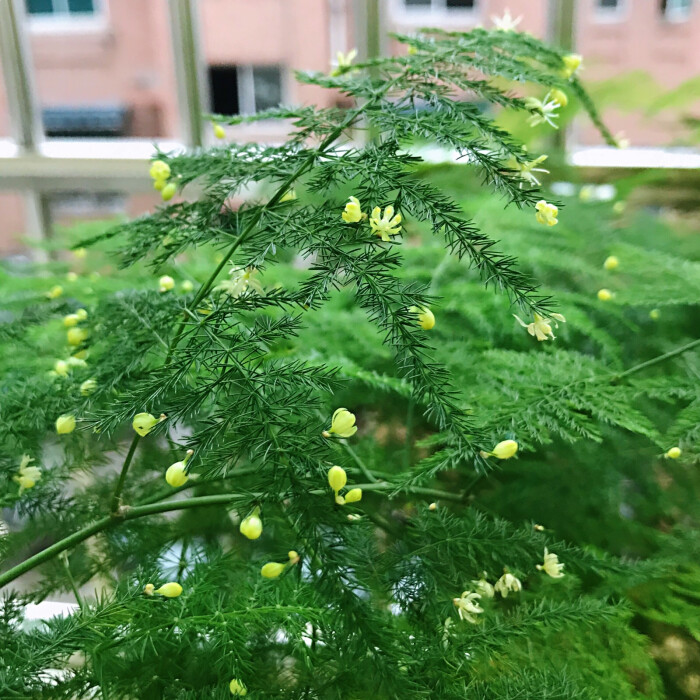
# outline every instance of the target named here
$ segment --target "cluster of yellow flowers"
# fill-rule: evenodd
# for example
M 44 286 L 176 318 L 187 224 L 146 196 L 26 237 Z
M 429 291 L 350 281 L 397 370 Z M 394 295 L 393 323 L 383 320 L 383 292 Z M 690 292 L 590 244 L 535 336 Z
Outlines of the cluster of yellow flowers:
M 171 168 L 167 163 L 161 160 L 155 160 L 151 165 L 149 173 L 153 181 L 154 190 L 161 192 L 162 201 L 168 201 L 173 198 L 177 190 L 176 184 L 168 181 L 171 175 Z
M 372 211 L 369 221 L 372 232 L 386 242 L 390 241 L 392 236 L 398 235 L 401 230 L 402 215 L 399 213 L 395 213 L 394 207 L 390 205 L 385 208 L 383 212 L 379 206 L 375 207 Z M 356 197 L 351 196 L 341 216 L 344 222 L 349 223 L 357 223 L 367 219 L 367 214 L 363 212 L 360 202 Z
M 64 327 L 68 329 L 66 338 L 69 345 L 76 347 L 82 344 L 88 338 L 88 332 L 86 329 L 79 327 L 79 323 L 84 322 L 88 317 L 87 311 L 81 307 L 74 313 L 66 315 L 63 320 Z
M 34 466 L 30 466 L 34 459 L 27 455 L 23 455 L 21 459 L 20 465 L 18 470 L 18 474 L 13 477 L 14 481 L 19 484 L 19 496 L 26 490 L 33 488 L 37 481 L 41 480 L 41 468 Z

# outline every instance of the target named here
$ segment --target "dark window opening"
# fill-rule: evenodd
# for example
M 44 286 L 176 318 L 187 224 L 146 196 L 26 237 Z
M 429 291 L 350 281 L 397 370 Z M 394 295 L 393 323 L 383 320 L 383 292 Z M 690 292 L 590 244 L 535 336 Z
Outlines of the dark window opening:
M 209 82 L 212 111 L 217 114 L 228 115 L 228 116 L 240 114 L 238 84 L 238 70 L 236 66 L 211 66 L 209 69 Z

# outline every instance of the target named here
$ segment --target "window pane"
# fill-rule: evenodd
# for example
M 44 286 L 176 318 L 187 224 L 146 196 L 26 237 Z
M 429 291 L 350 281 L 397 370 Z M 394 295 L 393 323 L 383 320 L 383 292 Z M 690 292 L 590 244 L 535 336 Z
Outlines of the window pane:
M 53 9 L 52 0 L 26 0 L 27 13 L 32 14 L 48 14 L 52 13 Z
M 238 71 L 236 66 L 209 66 L 209 77 L 211 108 L 212 112 L 224 115 L 236 115 L 240 113 L 240 107 L 238 89 Z
M 95 8 L 94 7 L 94 0 L 68 0 L 69 9 L 71 13 L 93 13 Z
M 598 0 L 598 4 L 600 8 L 609 9 L 616 9 L 618 6 L 618 0 Z
M 406 6 L 418 6 L 429 7 L 431 4 L 431 0 L 404 0 Z
M 259 111 L 277 106 L 282 102 L 282 89 L 281 72 L 278 66 L 272 67 L 254 67 L 253 72 L 256 110 Z
M 446 3 L 447 7 L 451 8 L 470 9 L 474 7 L 475 0 L 447 0 Z

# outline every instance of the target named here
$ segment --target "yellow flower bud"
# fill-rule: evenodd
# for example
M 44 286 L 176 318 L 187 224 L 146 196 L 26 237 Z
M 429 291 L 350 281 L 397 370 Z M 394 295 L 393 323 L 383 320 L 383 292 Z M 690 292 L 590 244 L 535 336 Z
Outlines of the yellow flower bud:
M 88 314 L 86 310 L 83 308 L 79 308 L 75 313 L 79 321 L 84 321 L 88 318 Z
M 67 362 L 62 360 L 57 360 L 54 365 L 54 371 L 60 376 L 67 376 L 69 372 L 69 366 Z
M 437 509 L 437 504 L 434 502 L 433 502 L 429 504 L 428 509 L 431 511 L 436 511 Z
M 331 487 L 336 493 L 346 485 L 347 481 L 347 476 L 345 470 L 339 466 L 333 466 L 328 472 L 328 480 Z
M 58 434 L 67 434 L 72 433 L 76 426 L 76 421 L 74 415 L 64 415 L 59 417 L 56 421 L 55 426 Z
M 650 319 L 655 321 L 659 319 L 661 314 L 659 310 L 658 309 L 654 309 L 649 312 L 649 317 Z
M 151 178 L 155 180 L 167 180 L 171 174 L 171 170 L 169 165 L 165 162 L 161 160 L 155 160 L 151 165 L 149 172 Z
M 148 596 L 153 596 L 155 590 L 155 586 L 151 583 L 147 583 L 143 589 L 143 593 Z
M 609 289 L 600 289 L 597 293 L 597 298 L 601 301 L 605 302 L 610 300 L 613 296 Z
M 29 476 L 23 475 L 12 477 L 20 486 L 19 492 L 20 494 L 24 491 L 30 489 L 34 487 L 36 482 L 34 479 Z
M 173 289 L 175 285 L 175 281 L 170 275 L 165 275 L 159 278 L 159 291 L 164 292 L 169 291 Z
M 280 198 L 280 202 L 282 202 L 293 201 L 297 199 L 297 195 L 295 190 L 294 189 L 290 189 Z
M 274 562 L 270 562 L 261 567 L 261 575 L 265 578 L 274 579 L 280 576 L 284 571 L 287 565 Z
M 66 275 L 66 280 L 69 282 L 74 282 L 78 280 L 78 274 L 72 271 L 69 271 Z
M 408 310 L 418 316 L 418 325 L 425 330 L 431 330 L 435 325 L 435 317 L 431 310 L 426 307 L 420 308 L 413 306 Z
M 64 327 L 69 328 L 73 327 L 77 325 L 80 319 L 79 319 L 77 314 L 68 314 L 63 319 L 63 323 Z
M 174 463 L 166 470 L 165 479 L 166 481 L 171 487 L 176 488 L 185 484 L 189 479 L 186 469 L 186 465 L 184 461 L 179 461 Z
M 133 429 L 142 437 L 144 437 L 150 433 L 154 426 L 158 424 L 159 420 L 157 419 L 151 414 L 143 412 L 145 413 L 140 413 L 135 416 L 132 422 Z
M 562 108 L 567 106 L 568 102 L 568 98 L 565 92 L 556 88 L 554 88 L 549 91 L 550 99 L 555 101 L 559 103 Z
M 169 183 L 165 185 L 161 192 L 161 196 L 163 201 L 169 201 L 173 198 L 176 193 L 177 189 L 176 185 L 173 183 Z
M 263 525 L 259 516 L 260 508 L 255 508 L 252 513 L 247 516 L 241 523 L 239 529 L 242 534 L 247 538 L 251 540 L 257 539 L 261 536 L 263 529 Z
M 181 288 L 183 292 L 189 293 L 189 292 L 193 291 L 194 287 L 192 281 L 188 280 L 184 280 L 181 284 Z
M 217 139 L 224 139 L 226 136 L 226 132 L 224 128 L 219 124 L 214 124 L 213 127 L 214 134 Z
M 508 459 L 513 457 L 518 452 L 518 443 L 514 440 L 506 440 L 498 443 L 494 448 L 491 454 L 499 459 Z
M 565 77 L 571 77 L 580 67 L 583 59 L 581 55 L 577 54 L 567 54 L 562 59 L 564 66 L 564 68 L 562 72 Z
M 83 343 L 87 338 L 89 334 L 87 330 L 82 328 L 76 327 L 72 327 L 67 332 L 67 341 L 69 345 L 73 346 L 77 346 Z
M 50 299 L 55 299 L 59 297 L 63 294 L 63 288 L 59 285 L 55 285 L 47 292 L 46 296 Z
M 349 503 L 358 502 L 362 499 L 362 489 L 358 488 L 354 488 L 350 490 L 345 494 L 345 503 Z
M 73 255 L 78 259 L 84 259 L 87 255 L 87 250 L 83 247 L 81 247 L 74 250 L 73 251 Z
M 666 452 L 665 456 L 668 458 L 673 459 L 677 459 L 681 456 L 682 452 L 682 450 L 678 447 L 676 446 L 671 448 Z
M 161 179 L 156 179 L 158 180 L 154 180 L 153 185 L 154 190 L 161 192 L 165 188 L 167 184 L 167 180 Z
M 603 265 L 605 269 L 610 271 L 616 269 L 619 265 L 619 259 L 615 256 L 608 256 L 605 261 Z
M 230 683 L 229 687 L 231 694 L 235 696 L 243 696 L 247 695 L 247 690 L 244 684 L 240 680 L 233 678 Z
M 300 558 L 299 554 L 295 550 L 291 550 L 288 552 L 289 564 L 292 565 L 297 564 Z
M 80 392 L 82 396 L 88 396 L 92 394 L 96 390 L 97 386 L 97 381 L 93 378 L 81 382 L 80 388 Z
M 333 413 L 330 431 L 323 432 L 325 437 L 334 434 L 341 438 L 349 438 L 357 432 L 357 428 L 355 425 L 356 420 L 355 415 L 344 408 L 339 408 Z
M 183 590 L 182 586 L 176 582 L 169 582 L 164 584 L 159 588 L 154 591 L 157 593 L 164 596 L 164 597 L 173 598 L 180 596 Z

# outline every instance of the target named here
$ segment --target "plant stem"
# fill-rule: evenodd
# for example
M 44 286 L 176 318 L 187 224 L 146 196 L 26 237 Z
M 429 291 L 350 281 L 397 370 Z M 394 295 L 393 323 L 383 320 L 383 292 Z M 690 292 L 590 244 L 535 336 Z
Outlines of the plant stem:
M 70 568 L 67 551 L 63 551 L 59 557 L 63 564 L 71 588 L 76 599 L 76 601 L 80 609 L 83 610 L 84 606 L 83 601 Z
M 685 345 L 632 367 L 616 375 L 613 379 L 613 381 L 617 381 L 625 377 L 647 368 L 648 367 L 655 365 L 682 354 L 700 345 L 700 338 Z
M 139 434 L 135 434 L 130 446 L 124 462 L 122 468 L 111 502 L 110 509 L 111 513 L 115 513 L 119 510 L 121 503 L 121 495 L 126 479 L 127 474 L 137 446 L 140 438 Z
M 353 459 L 358 467 L 366 478 L 373 483 L 377 483 L 378 480 L 360 457 L 355 452 L 346 441 L 342 440 L 341 444 L 348 453 Z

